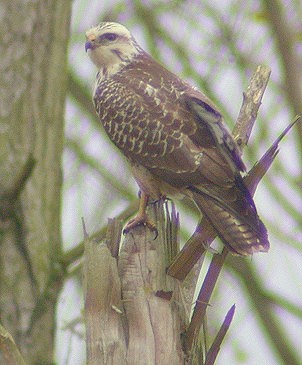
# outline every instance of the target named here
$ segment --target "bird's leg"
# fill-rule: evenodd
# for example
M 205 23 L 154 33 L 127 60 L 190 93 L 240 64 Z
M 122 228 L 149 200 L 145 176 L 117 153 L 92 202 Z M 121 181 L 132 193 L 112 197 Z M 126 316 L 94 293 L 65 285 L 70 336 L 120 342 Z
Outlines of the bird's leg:
M 146 208 L 149 200 L 149 196 L 141 190 L 140 194 L 139 207 L 137 215 L 127 223 L 123 231 L 124 234 L 128 233 L 131 229 L 140 225 L 142 225 L 146 226 L 151 230 L 157 232 L 156 226 L 155 225 L 148 217 L 146 213 Z

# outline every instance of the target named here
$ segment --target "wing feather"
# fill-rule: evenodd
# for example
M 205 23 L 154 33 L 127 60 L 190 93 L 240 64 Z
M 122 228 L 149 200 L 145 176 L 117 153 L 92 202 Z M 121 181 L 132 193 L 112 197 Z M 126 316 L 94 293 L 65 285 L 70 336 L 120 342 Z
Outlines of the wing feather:
M 106 93 L 110 93 L 109 88 L 114 86 L 113 94 L 118 89 L 119 101 L 105 103 L 107 99 L 99 95 L 102 91 L 97 88 L 95 100 L 96 106 L 105 128 L 110 129 L 110 137 L 129 159 L 148 168 L 151 172 L 170 184 L 180 187 L 185 187 L 190 184 L 201 184 L 207 181 L 220 185 L 228 184 L 234 177 L 238 171 L 238 166 L 242 170 L 244 166 L 230 134 L 222 122 L 222 117 L 212 104 L 208 98 L 150 59 L 146 58 L 128 66 L 114 76 L 114 82 L 106 84 Z M 132 130 L 127 136 L 123 135 L 129 128 L 130 118 Z M 106 118 L 101 115 L 106 110 Z

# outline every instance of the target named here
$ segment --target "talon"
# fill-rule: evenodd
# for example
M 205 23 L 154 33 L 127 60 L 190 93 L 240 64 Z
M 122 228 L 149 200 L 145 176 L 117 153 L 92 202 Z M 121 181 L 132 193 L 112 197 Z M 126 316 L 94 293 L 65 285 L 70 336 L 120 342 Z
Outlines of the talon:
M 153 239 L 156 239 L 158 235 L 158 231 L 154 223 L 148 218 L 146 214 L 142 214 L 138 215 L 129 221 L 123 231 L 123 234 L 127 234 L 130 230 L 138 226 L 142 225 L 148 227 L 150 230 L 155 232 L 155 238 Z
M 127 234 L 130 230 L 138 226 L 142 225 L 148 227 L 150 230 L 155 232 L 155 238 L 153 239 L 156 239 L 158 235 L 158 231 L 155 224 L 149 219 L 146 213 L 146 207 L 148 203 L 149 197 L 150 196 L 143 191 L 140 191 L 140 198 L 139 209 L 137 215 L 127 223 L 123 231 L 123 234 Z

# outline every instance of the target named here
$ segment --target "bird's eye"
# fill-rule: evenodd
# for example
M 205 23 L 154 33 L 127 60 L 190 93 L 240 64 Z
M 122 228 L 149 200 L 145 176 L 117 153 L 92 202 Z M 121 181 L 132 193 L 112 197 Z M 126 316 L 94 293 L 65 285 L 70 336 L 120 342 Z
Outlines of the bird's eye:
M 118 37 L 118 35 L 114 33 L 106 33 L 102 35 L 101 38 L 106 40 L 109 41 L 113 41 L 117 39 Z

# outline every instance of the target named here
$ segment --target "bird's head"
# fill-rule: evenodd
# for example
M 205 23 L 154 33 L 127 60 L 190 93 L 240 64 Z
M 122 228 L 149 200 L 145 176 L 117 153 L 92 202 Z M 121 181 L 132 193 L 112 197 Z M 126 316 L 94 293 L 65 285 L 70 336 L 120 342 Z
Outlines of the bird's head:
M 86 39 L 85 48 L 94 64 L 100 69 L 110 73 L 117 71 L 122 65 L 130 61 L 138 54 L 142 51 L 129 31 L 121 24 L 109 22 L 104 22 L 90 29 L 86 33 Z

